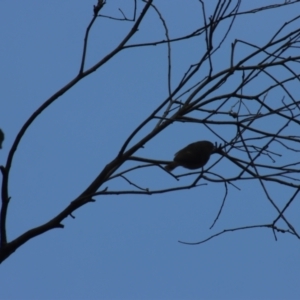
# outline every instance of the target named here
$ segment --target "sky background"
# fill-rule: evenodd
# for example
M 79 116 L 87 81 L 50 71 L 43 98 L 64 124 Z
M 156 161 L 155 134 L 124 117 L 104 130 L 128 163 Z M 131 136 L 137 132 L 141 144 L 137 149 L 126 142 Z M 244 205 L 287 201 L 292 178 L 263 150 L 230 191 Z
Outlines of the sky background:
M 224 185 L 209 183 L 196 189 L 151 196 L 132 195 L 97 197 L 95 203 L 87 204 L 74 213 L 75 219 L 69 218 L 63 221 L 65 228 L 52 230 L 26 243 L 0 265 L 0 299 L 300 299 L 300 241 L 288 234 L 279 234 L 277 243 L 271 230 L 257 229 L 228 233 L 199 246 L 181 245 L 178 240 L 195 242 L 227 228 L 269 223 L 276 217 L 276 212 L 265 198 L 257 182 L 237 183 L 239 190 L 229 186 L 229 195 L 222 215 L 213 230 L 209 229 L 219 209 L 224 193 Z M 168 95 L 166 58 L 167 50 L 165 46 L 125 49 L 96 72 L 84 79 L 60 98 L 39 116 L 23 137 L 14 159 L 9 184 L 11 200 L 8 213 L 8 239 L 12 240 L 30 228 L 43 224 L 62 210 L 89 185 L 107 163 L 113 159 L 128 136 Z M 92 8 L 96 1 L 2 1 L 0 10 L 1 56 L 0 127 L 5 133 L 5 140 L 0 155 L 0 163 L 5 164 L 8 152 L 21 126 L 40 105 L 77 75 L 79 69 L 85 31 L 92 17 Z M 249 15 L 238 20 L 229 36 L 222 55 L 217 56 L 216 70 L 228 67 L 228 55 L 231 43 L 236 37 L 261 45 L 284 23 L 299 14 L 300 3 L 284 9 Z M 175 152 L 189 143 L 204 139 L 220 143 L 218 139 L 200 125 L 182 123 L 175 124 L 150 141 L 137 155 L 156 159 L 171 160 Z M 91 66 L 112 50 L 131 28 L 132 23 L 98 19 L 91 32 L 87 55 L 87 67 Z M 159 1 L 159 7 L 169 23 L 171 37 L 184 34 L 201 25 L 202 17 L 199 2 L 174 0 L 171 7 L 169 1 Z M 177 44 L 172 53 L 174 60 L 172 79 L 173 87 L 177 84 L 190 64 L 196 60 L 205 45 L 198 42 Z M 183 179 L 179 182 L 157 168 L 149 168 L 132 174 L 130 179 L 145 187 L 153 188 L 178 185 L 190 181 Z M 151 10 L 130 43 L 137 43 L 164 39 L 164 32 L 156 15 Z M 120 18 L 119 8 L 131 17 L 133 0 L 108 1 L 101 13 Z M 289 191 L 278 185 L 269 185 L 272 193 L 282 208 Z M 299 198 L 287 213 L 289 220 L 299 230 Z M 133 189 L 123 181 L 109 183 L 109 189 Z M 220 163 L 216 170 L 222 174 L 232 171 L 230 163 Z M 231 131 L 219 130 L 226 140 L 232 138 Z M 270 3 L 269 1 L 251 1 L 252 7 Z M 134 141 L 153 128 L 153 122 Z M 143 3 L 138 0 L 138 13 Z M 214 155 L 209 164 L 219 158 Z M 261 124 L 267 128 L 273 124 Z M 243 3 L 242 8 L 250 8 Z

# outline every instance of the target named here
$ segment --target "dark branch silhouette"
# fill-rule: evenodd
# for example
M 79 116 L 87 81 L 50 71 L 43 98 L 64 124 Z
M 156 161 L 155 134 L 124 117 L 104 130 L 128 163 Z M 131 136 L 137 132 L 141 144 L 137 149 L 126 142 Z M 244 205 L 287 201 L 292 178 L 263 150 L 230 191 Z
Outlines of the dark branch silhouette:
M 91 20 L 87 26 L 83 42 L 83 49 L 78 71 L 72 80 L 46 100 L 28 119 L 20 129 L 9 152 L 6 163 L 1 167 L 2 177 L 0 224 L 0 263 L 25 243 L 39 235 L 55 228 L 63 228 L 62 222 L 76 210 L 88 203 L 96 201 L 97 197 L 112 195 L 150 195 L 174 192 L 194 188 L 203 188 L 210 183 L 224 185 L 224 194 L 221 205 L 211 228 L 216 224 L 230 194 L 229 185 L 239 189 L 239 182 L 258 181 L 269 204 L 275 210 L 277 215 L 273 222 L 260 225 L 249 225 L 223 230 L 200 241 L 192 242 L 180 242 L 191 245 L 199 245 L 225 233 L 241 230 L 257 228 L 271 229 L 277 241 L 276 233 L 288 233 L 295 237 L 300 238 L 296 229 L 286 216 L 292 202 L 296 200 L 300 185 L 300 163 L 297 155 L 300 151 L 299 143 L 300 105 L 299 95 L 291 89 L 291 85 L 299 86 L 299 72 L 300 16 L 289 20 L 275 28 L 273 36 L 263 43 L 255 44 L 244 39 L 229 40 L 230 33 L 237 20 L 247 15 L 254 16 L 269 10 L 279 10 L 285 7 L 294 5 L 299 10 L 299 1 L 288 1 L 241 11 L 241 0 L 232 1 L 226 0 L 218 1 L 212 14 L 208 16 L 205 1 L 199 1 L 202 25 L 183 35 L 171 37 L 169 26 L 165 17 L 153 0 L 141 1 L 144 7 L 139 7 L 136 0 L 132 2 L 132 13 L 130 17 L 119 7 L 120 17 L 105 15 L 106 1 L 98 0 L 94 6 Z M 128 137 L 118 151 L 118 155 L 104 167 L 86 189 L 63 210 L 49 221 L 22 234 L 10 242 L 7 237 L 6 220 L 10 201 L 9 184 L 10 172 L 15 153 L 26 131 L 45 110 L 84 78 L 96 71 L 122 51 L 154 46 L 166 46 L 167 84 L 168 95 L 136 128 Z M 211 134 L 210 146 L 218 140 L 218 144 L 199 165 L 182 163 L 187 157 L 181 158 L 181 166 L 196 166 L 193 171 L 184 169 L 180 175 L 165 170 L 165 166 L 171 163 L 173 156 L 167 162 L 156 157 L 141 157 L 134 154 L 163 131 L 176 123 L 190 123 L 208 129 Z M 89 36 L 94 24 L 102 18 L 108 18 L 110 22 L 125 22 L 133 26 L 113 50 L 87 69 L 85 64 L 88 53 Z M 174 60 L 172 54 L 173 47 L 178 43 L 188 43 L 197 40 L 203 44 L 198 59 L 186 68 L 175 86 L 172 77 Z M 131 40 L 139 30 L 149 12 L 155 14 L 166 38 L 136 44 Z M 143 186 L 131 179 L 131 174 L 156 168 L 161 172 L 161 176 L 170 176 L 174 181 L 174 185 L 158 189 L 153 186 L 149 177 L 148 187 Z M 292 196 L 283 199 L 285 205 L 280 209 L 270 195 L 268 185 L 271 182 L 288 188 L 293 192 Z M 128 189 L 114 190 L 110 189 L 110 182 L 119 178 L 128 184 Z M 226 160 L 233 166 L 230 174 L 217 172 L 216 168 Z M 230 55 L 224 55 L 226 67 L 220 69 L 215 56 L 229 49 Z M 276 161 L 281 156 L 290 157 L 289 163 L 282 165 Z M 212 154 L 217 160 L 212 164 L 205 164 Z M 184 177 L 191 181 L 187 184 L 180 185 L 179 180 Z M 140 131 L 149 127 L 153 126 L 139 139 Z M 285 228 L 280 228 L 278 224 L 279 220 L 283 221 Z M 273 126 L 262 126 L 262 122 Z

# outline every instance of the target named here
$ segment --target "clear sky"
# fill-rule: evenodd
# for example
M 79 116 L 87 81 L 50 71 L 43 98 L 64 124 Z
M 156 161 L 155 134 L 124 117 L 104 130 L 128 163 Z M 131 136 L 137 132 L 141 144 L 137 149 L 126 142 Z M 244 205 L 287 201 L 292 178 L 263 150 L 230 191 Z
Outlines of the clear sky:
M 74 213 L 75 219 L 69 218 L 64 221 L 65 228 L 50 231 L 28 242 L 0 265 L 0 299 L 300 299 L 299 271 L 300 267 L 300 241 L 290 235 L 280 233 L 276 242 L 271 230 L 257 229 L 226 234 L 200 246 L 181 245 L 178 240 L 195 242 L 228 228 L 272 222 L 276 214 L 255 182 L 236 183 L 240 190 L 231 187 L 223 213 L 213 230 L 209 229 L 218 211 L 224 195 L 224 185 L 209 183 L 196 189 L 151 196 L 138 196 L 134 195 L 98 197 L 96 202 L 82 207 Z M 85 189 L 106 164 L 113 159 L 128 136 L 168 95 L 167 84 L 167 51 L 165 45 L 124 50 L 97 71 L 86 78 L 61 97 L 40 116 L 29 129 L 21 142 L 14 159 L 9 186 L 11 199 L 8 215 L 8 239 L 11 240 L 31 228 L 44 223 L 57 214 Z M 95 1 L 32 1 L 2 1 L 0 13 L 0 66 L 0 127 L 5 133 L 5 140 L 0 155 L 0 164 L 4 164 L 9 150 L 21 126 L 36 109 L 55 92 L 76 76 L 79 69 L 85 31 L 92 17 L 92 8 Z M 267 40 L 286 21 L 299 14 L 300 3 L 280 11 L 275 10 L 261 15 L 249 15 L 237 22 L 219 59 L 219 68 L 227 67 L 231 41 L 237 38 L 260 44 Z M 138 155 L 155 159 L 170 160 L 176 151 L 191 142 L 203 139 L 221 142 L 201 125 L 175 124 L 149 143 Z M 119 22 L 100 18 L 92 28 L 87 56 L 87 67 L 91 66 L 112 50 L 130 29 L 133 23 Z M 156 1 L 169 22 L 171 37 L 188 32 L 201 24 L 200 2 L 173 0 L 171 6 L 169 1 Z M 173 49 L 174 61 L 172 80 L 174 86 L 204 46 L 196 42 L 191 47 L 184 43 Z M 145 187 L 177 186 L 186 180 L 178 182 L 157 168 L 136 172 L 129 179 Z M 151 11 L 130 43 L 159 40 L 164 39 L 164 32 L 156 15 Z M 131 17 L 133 0 L 108 0 L 102 13 L 121 18 L 118 7 Z M 299 230 L 299 200 L 294 202 L 287 216 Z M 285 199 L 287 189 L 274 184 L 271 191 L 278 202 Z M 119 180 L 108 184 L 111 189 L 133 189 L 124 182 Z M 230 171 L 231 164 L 218 167 L 220 175 Z M 254 7 L 269 1 L 250 1 Z M 143 3 L 137 0 L 139 13 Z M 230 138 L 230 132 L 224 132 L 224 136 Z M 216 154 L 209 163 L 217 160 Z M 149 127 L 137 137 L 146 133 Z

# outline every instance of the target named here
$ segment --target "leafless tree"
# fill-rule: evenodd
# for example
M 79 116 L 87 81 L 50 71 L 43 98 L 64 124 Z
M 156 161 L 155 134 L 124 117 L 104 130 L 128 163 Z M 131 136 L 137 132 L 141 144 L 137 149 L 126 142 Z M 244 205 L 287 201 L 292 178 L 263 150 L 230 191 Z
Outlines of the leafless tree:
M 223 0 L 215 1 L 214 11 L 208 15 L 205 1 L 199 0 L 199 19 L 203 24 L 187 34 L 170 38 L 168 22 L 159 7 L 159 1 L 132 1 L 133 13 L 129 18 L 120 7 L 120 18 L 104 14 L 109 1 L 98 0 L 93 9 L 93 16 L 87 27 L 84 38 L 82 56 L 78 72 L 72 80 L 54 94 L 35 111 L 20 129 L 9 152 L 5 165 L 1 166 L 2 176 L 1 238 L 0 261 L 4 261 L 17 249 L 29 240 L 54 228 L 64 228 L 62 222 L 76 210 L 101 196 L 130 194 L 149 195 L 172 192 L 199 187 L 204 182 L 213 182 L 226 186 L 222 204 L 213 224 L 218 220 L 226 200 L 230 195 L 228 185 L 238 188 L 238 183 L 255 181 L 260 184 L 269 203 L 277 212 L 277 217 L 270 223 L 226 229 L 195 244 L 199 244 L 226 232 L 249 228 L 264 227 L 271 229 L 274 233 L 275 239 L 278 232 L 288 233 L 298 238 L 299 234 L 285 215 L 292 202 L 296 200 L 299 190 L 299 151 L 300 135 L 298 130 L 300 110 L 299 89 L 293 88 L 299 84 L 299 69 L 300 15 L 274 27 L 274 35 L 262 44 L 251 43 L 245 39 L 235 39 L 230 36 L 231 30 L 239 18 L 254 16 L 272 10 L 281 10 L 288 6 L 294 6 L 299 9 L 299 1 L 280 1 L 264 6 L 243 10 L 241 0 Z M 104 167 L 86 189 L 63 210 L 49 221 L 22 234 L 11 242 L 7 240 L 6 218 L 10 197 L 8 182 L 13 159 L 19 144 L 27 130 L 39 115 L 85 77 L 96 71 L 121 51 L 154 46 L 167 48 L 166 58 L 168 65 L 168 95 L 128 137 L 119 150 L 117 156 Z M 215 154 L 218 158 L 215 163 L 206 168 L 186 172 L 177 176 L 165 170 L 164 166 L 168 161 L 154 160 L 153 158 L 136 156 L 136 152 L 167 128 L 182 122 L 198 124 L 210 131 L 213 136 L 223 142 L 216 145 Z M 131 29 L 114 49 L 91 67 L 86 69 L 86 58 L 90 31 L 99 18 L 110 18 L 112 22 L 132 22 Z M 199 41 L 203 46 L 197 60 L 181 75 L 181 79 L 176 86 L 172 86 L 173 63 L 172 48 L 179 43 L 188 43 L 193 48 L 193 41 Z M 138 43 L 130 42 L 149 12 L 156 14 L 165 35 L 165 39 Z M 174 186 L 166 186 L 162 189 L 151 188 L 151 179 L 148 187 L 141 186 L 129 178 L 131 173 L 157 168 L 168 176 L 173 176 Z M 289 189 L 290 193 L 286 193 L 285 205 L 280 209 L 272 198 L 269 187 L 272 183 Z M 109 183 L 117 179 L 125 180 L 128 184 L 128 190 L 112 190 Z M 230 161 L 232 168 L 230 173 L 218 173 L 218 167 L 225 161 Z M 226 50 L 231 55 L 224 55 L 224 67 L 217 65 L 215 57 Z M 150 128 L 149 123 L 152 127 L 142 138 L 133 143 L 138 133 L 146 128 Z M 277 163 L 276 158 L 283 155 L 291 160 L 285 165 Z M 188 184 L 181 185 L 178 181 L 182 176 L 190 179 Z M 131 160 L 131 167 L 120 170 L 121 165 Z M 247 51 L 240 52 L 241 47 Z

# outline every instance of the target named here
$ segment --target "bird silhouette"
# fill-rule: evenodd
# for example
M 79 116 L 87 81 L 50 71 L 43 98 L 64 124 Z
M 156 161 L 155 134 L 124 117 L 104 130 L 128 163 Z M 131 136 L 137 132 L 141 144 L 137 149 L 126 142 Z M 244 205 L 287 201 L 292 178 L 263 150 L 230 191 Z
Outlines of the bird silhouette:
M 174 157 L 173 161 L 166 165 L 165 168 L 167 171 L 171 171 L 177 167 L 181 166 L 188 169 L 197 169 L 203 167 L 208 161 L 215 147 L 214 144 L 209 141 L 200 141 L 189 144 L 185 147 L 177 152 Z

